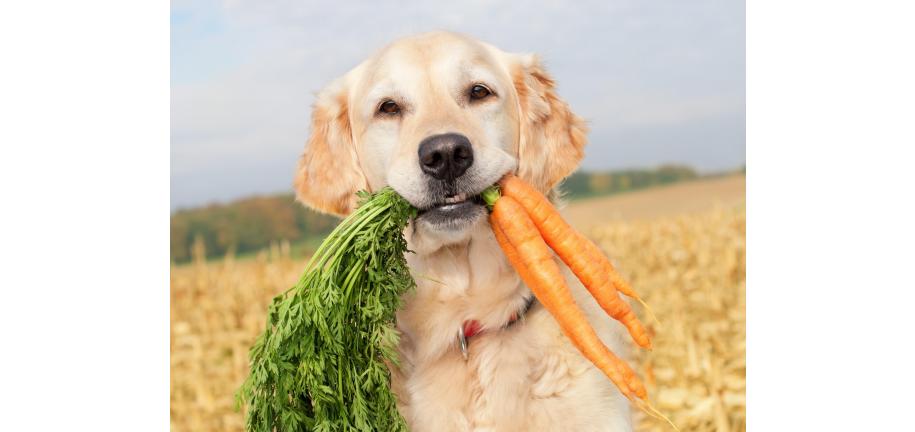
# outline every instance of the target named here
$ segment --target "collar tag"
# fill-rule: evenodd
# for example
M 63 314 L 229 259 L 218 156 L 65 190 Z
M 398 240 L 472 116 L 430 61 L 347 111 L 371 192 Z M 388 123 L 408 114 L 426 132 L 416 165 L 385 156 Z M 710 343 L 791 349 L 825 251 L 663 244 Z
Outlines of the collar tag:
M 458 339 L 462 355 L 465 362 L 468 360 L 468 349 L 467 338 L 465 337 L 464 326 L 459 326 L 458 333 Z

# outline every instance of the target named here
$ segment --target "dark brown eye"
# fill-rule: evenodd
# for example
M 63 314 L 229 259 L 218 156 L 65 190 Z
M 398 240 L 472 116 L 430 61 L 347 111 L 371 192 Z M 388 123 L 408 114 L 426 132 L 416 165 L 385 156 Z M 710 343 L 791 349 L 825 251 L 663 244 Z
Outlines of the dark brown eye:
M 491 95 L 492 93 L 488 88 L 482 85 L 477 84 L 472 87 L 470 91 L 470 96 L 471 100 L 480 100 L 485 98 Z
M 379 112 L 386 114 L 390 114 L 392 115 L 400 113 L 400 108 L 398 104 L 391 100 L 387 100 L 381 104 L 379 108 Z

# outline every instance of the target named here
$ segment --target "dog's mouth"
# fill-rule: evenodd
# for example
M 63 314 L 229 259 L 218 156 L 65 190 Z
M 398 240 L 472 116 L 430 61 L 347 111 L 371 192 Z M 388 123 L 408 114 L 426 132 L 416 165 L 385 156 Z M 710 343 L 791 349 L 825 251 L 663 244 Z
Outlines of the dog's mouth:
M 480 194 L 461 193 L 443 198 L 441 201 L 419 210 L 417 218 L 438 228 L 453 230 L 463 228 L 485 213 L 485 204 Z

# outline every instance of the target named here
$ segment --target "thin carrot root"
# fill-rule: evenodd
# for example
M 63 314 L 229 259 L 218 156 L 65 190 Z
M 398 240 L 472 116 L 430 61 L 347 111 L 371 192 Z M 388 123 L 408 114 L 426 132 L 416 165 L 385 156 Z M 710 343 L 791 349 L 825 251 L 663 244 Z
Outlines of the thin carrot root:
M 662 325 L 660 321 L 654 313 L 652 309 L 644 300 L 640 298 L 638 298 L 634 299 L 639 302 L 647 314 L 658 326 Z
M 664 415 L 658 410 L 651 405 L 648 401 L 630 398 L 630 402 L 631 401 L 641 410 L 651 417 L 665 422 L 671 426 L 675 431 L 680 432 L 680 430 L 669 418 Z

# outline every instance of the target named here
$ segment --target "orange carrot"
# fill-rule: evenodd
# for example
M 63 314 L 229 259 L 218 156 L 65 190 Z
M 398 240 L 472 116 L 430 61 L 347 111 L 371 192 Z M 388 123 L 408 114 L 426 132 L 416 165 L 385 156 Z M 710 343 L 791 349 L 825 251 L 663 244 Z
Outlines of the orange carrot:
M 623 394 L 630 398 L 634 396 L 643 399 L 647 398 L 647 392 L 632 369 L 615 355 L 604 345 L 588 322 L 584 314 L 576 304 L 553 256 L 524 207 L 511 197 L 503 196 L 495 202 L 491 216 L 491 224 L 497 239 L 524 282 L 556 320 L 564 334 L 568 337 L 577 349 L 616 384 Z
M 500 182 L 502 194 L 506 197 L 512 197 L 524 208 L 546 242 L 566 264 L 588 290 L 607 314 L 624 324 L 636 343 L 645 348 L 652 347 L 649 335 L 628 304 L 617 295 L 618 289 L 631 297 L 638 297 L 615 271 L 609 261 L 595 244 L 572 228 L 542 194 L 531 186 L 515 176 L 509 175 Z
M 492 219 L 491 226 L 496 239 L 507 258 L 512 266 L 516 271 L 523 281 L 534 280 L 534 276 L 529 272 L 522 259 L 513 245 L 505 234 L 501 226 L 496 220 Z M 546 303 L 552 300 L 549 298 L 537 298 L 546 308 Z

